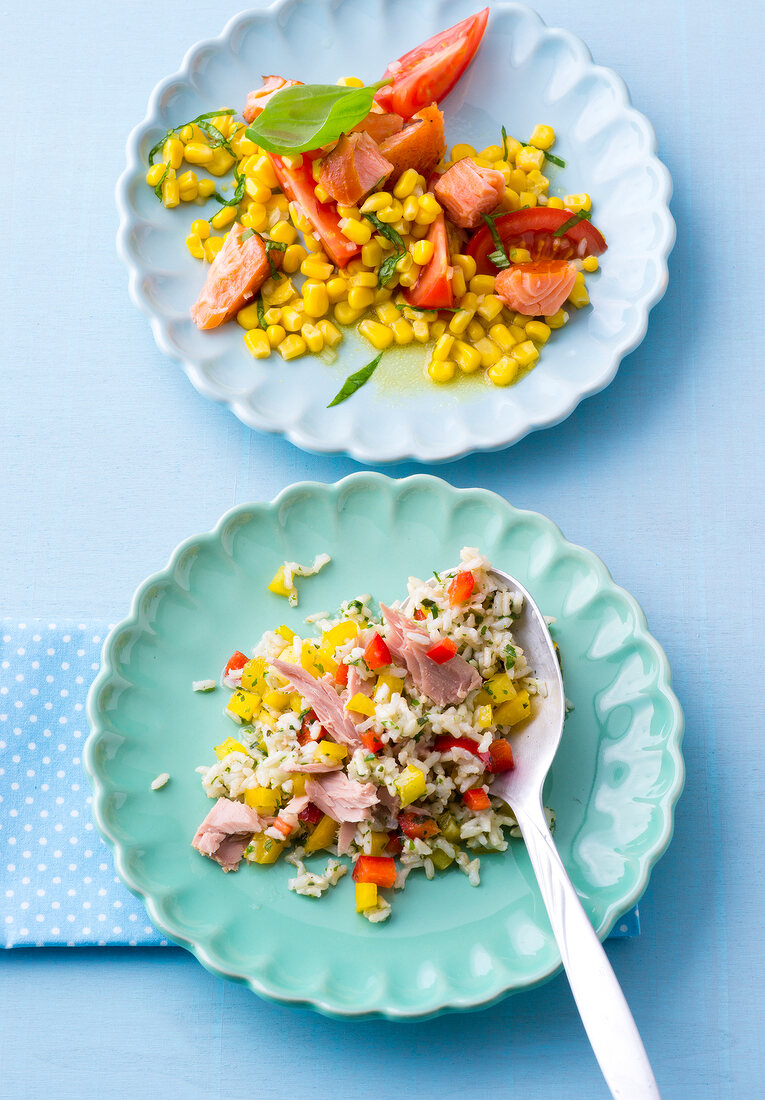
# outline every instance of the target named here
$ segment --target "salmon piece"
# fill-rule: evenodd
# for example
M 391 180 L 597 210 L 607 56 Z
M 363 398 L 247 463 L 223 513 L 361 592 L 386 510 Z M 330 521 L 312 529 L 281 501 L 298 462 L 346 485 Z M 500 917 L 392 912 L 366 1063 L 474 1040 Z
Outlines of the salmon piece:
M 495 292 L 508 308 L 527 316 L 549 316 L 557 312 L 567 299 L 574 285 L 578 269 L 573 262 L 561 260 L 542 260 L 514 265 L 498 273 L 495 280 Z
M 365 132 L 378 144 L 402 130 L 405 121 L 400 115 L 383 111 L 377 104 L 373 104 L 372 109 L 366 117 L 353 128 L 353 132 Z
M 252 299 L 270 273 L 270 267 L 264 243 L 257 233 L 252 233 L 243 241 L 239 240 L 246 229 L 239 222 L 234 222 L 228 235 L 210 267 L 205 284 L 199 298 L 191 310 L 192 318 L 199 329 L 205 330 L 217 327 L 233 318 Z M 281 253 L 273 252 L 273 257 L 278 264 Z
M 482 220 L 481 215 L 490 213 L 498 206 L 504 196 L 504 178 L 498 170 L 477 165 L 470 157 L 466 157 L 453 165 L 441 176 L 435 186 L 435 196 L 447 212 L 452 221 L 458 226 L 470 229 L 478 227 Z
M 443 114 L 434 103 L 413 115 L 412 123 L 380 144 L 380 153 L 393 164 L 393 172 L 390 178 L 393 183 L 407 169 L 411 167 L 427 178 L 445 152 L 444 121 Z
M 243 116 L 246 122 L 250 123 L 258 116 L 275 93 L 285 87 L 295 86 L 303 82 L 290 80 L 275 75 L 261 77 L 264 82 L 263 87 L 251 91 L 248 95 L 245 107 L 243 111 Z
M 377 185 L 386 180 L 393 170 L 393 165 L 382 155 L 376 142 L 364 131 L 342 135 L 335 147 L 323 160 L 319 183 L 335 202 L 347 206 L 354 205 Z

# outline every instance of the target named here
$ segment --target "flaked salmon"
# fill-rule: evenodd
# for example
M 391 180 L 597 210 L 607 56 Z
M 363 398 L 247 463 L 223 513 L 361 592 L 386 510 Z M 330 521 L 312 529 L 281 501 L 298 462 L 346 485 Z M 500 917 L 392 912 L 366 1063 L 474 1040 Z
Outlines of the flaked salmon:
M 368 115 L 353 128 L 353 132 L 365 132 L 378 144 L 402 130 L 404 123 L 403 118 L 398 114 L 383 111 L 377 104 L 373 104 L 372 109 Z
M 577 268 L 574 262 L 559 260 L 543 260 L 527 263 L 515 264 L 497 274 L 495 281 L 495 293 L 509 308 L 526 316 L 549 316 L 559 311 L 571 292 L 577 275 Z
M 436 197 L 456 225 L 468 229 L 477 228 L 481 223 L 481 215 L 491 213 L 499 204 L 504 196 L 505 187 L 503 174 L 497 170 L 478 165 L 470 157 L 466 157 L 450 167 L 436 182 L 434 192 Z
M 333 150 L 324 158 L 319 182 L 330 197 L 342 205 L 353 206 L 375 187 L 385 181 L 393 171 L 393 164 L 384 157 L 375 141 L 365 132 L 356 132 L 341 136 Z
M 394 182 L 407 168 L 413 168 L 419 173 L 427 178 L 435 167 L 445 151 L 444 121 L 443 114 L 434 103 L 415 114 L 410 124 L 381 143 L 380 152 L 394 166 L 390 179 Z
M 204 287 L 197 301 L 191 309 L 191 316 L 198 328 L 202 330 L 212 329 L 232 319 L 236 313 L 250 302 L 270 273 L 270 266 L 265 246 L 260 236 L 251 230 L 247 230 L 238 222 L 234 222 L 228 235 L 210 267 Z M 280 262 L 280 253 L 274 252 L 273 257 L 276 263 Z
M 262 77 L 264 82 L 263 86 L 248 93 L 246 104 L 243 112 L 243 116 L 246 122 L 250 123 L 258 116 L 275 93 L 285 87 L 295 86 L 302 83 L 301 81 L 287 80 L 280 76 L 272 75 Z

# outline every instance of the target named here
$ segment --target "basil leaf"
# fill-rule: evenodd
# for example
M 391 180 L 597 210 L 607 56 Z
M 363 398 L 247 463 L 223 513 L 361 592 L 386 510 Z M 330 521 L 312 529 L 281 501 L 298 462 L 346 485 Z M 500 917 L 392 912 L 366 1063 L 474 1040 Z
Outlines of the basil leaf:
M 403 252 L 399 253 L 394 253 L 388 256 L 381 265 L 378 271 L 378 284 L 383 287 L 396 275 L 396 266 L 398 262 L 406 253 Z
M 188 125 L 198 125 L 204 129 L 202 124 L 208 120 L 223 115 L 230 115 L 235 114 L 234 108 L 226 108 L 205 113 L 198 116 L 188 122 L 180 124 L 173 128 L 168 129 L 165 134 L 150 150 L 148 156 L 148 161 L 149 165 L 153 164 L 154 158 L 161 150 L 165 142 L 183 128 Z M 221 138 L 220 132 L 216 131 Z
M 482 213 L 482 217 L 489 229 L 496 250 L 490 254 L 488 258 L 494 265 L 500 268 L 508 268 L 510 264 L 501 238 L 494 223 L 494 218 L 502 215 L 488 216 Z
M 348 377 L 343 386 L 326 408 L 329 408 L 339 404 L 346 400 L 350 397 L 367 382 L 377 368 L 382 357 L 382 352 L 380 352 L 377 357 L 359 371 Z
M 261 113 L 246 130 L 246 136 L 269 152 L 286 155 L 296 154 L 316 149 L 338 139 L 342 134 L 349 131 L 369 113 L 375 93 L 384 84 L 380 82 L 367 87 L 353 88 L 334 85 L 299 85 L 282 88 L 272 96 Z
M 237 182 L 237 186 L 231 198 L 226 200 L 221 194 L 216 191 L 214 193 L 215 198 L 223 207 L 231 207 L 238 206 L 242 201 L 244 197 L 246 178 L 244 173 L 238 173 L 236 167 L 234 169 L 234 176 Z
M 262 297 L 259 296 L 256 303 L 256 309 L 260 328 L 265 330 L 267 326 L 265 316 L 265 309 Z
M 401 254 L 406 252 L 406 247 L 403 240 L 397 231 L 390 225 L 381 221 L 375 213 L 365 213 L 363 216 L 370 221 L 378 233 L 391 242 Z
M 553 237 L 560 237 L 579 222 L 588 219 L 589 215 L 589 212 L 583 210 L 578 213 L 574 214 L 557 229 L 553 233 Z

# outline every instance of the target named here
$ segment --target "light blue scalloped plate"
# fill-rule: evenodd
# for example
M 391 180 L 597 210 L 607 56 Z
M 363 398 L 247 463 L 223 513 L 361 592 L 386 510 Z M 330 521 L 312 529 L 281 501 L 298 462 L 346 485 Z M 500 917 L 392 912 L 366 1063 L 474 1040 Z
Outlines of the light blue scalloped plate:
M 297 483 L 269 504 L 242 505 L 224 516 L 213 532 L 189 539 L 177 549 L 166 569 L 149 578 L 136 593 L 130 615 L 106 639 L 102 665 L 87 702 L 92 731 L 84 758 L 93 788 L 95 821 L 114 851 L 117 871 L 130 889 L 143 898 L 152 922 L 216 973 L 245 983 L 261 996 L 339 1016 L 383 1016 L 410 1019 L 481 1006 L 546 980 L 559 970 L 560 959 L 523 845 L 515 840 L 506 854 L 482 857 L 481 886 L 474 889 L 460 872 L 444 873 L 431 882 L 414 876 L 393 900 L 394 916 L 384 925 L 371 925 L 356 913 L 349 879 L 318 901 L 286 890 L 294 868 L 283 864 L 225 875 L 189 845 L 209 806 L 194 768 L 212 759 L 212 747 L 232 731 L 220 691 L 202 697 L 191 692 L 191 680 L 216 676 L 234 648 L 249 649 L 265 629 L 285 621 L 300 630 L 305 614 L 336 608 L 341 600 L 367 591 L 388 602 L 405 592 L 406 579 L 455 562 L 463 544 L 476 546 L 529 587 L 544 611 L 558 619 L 554 630 L 562 650 L 567 693 L 573 704 L 545 797 L 557 812 L 556 840 L 564 863 L 601 938 L 638 899 L 672 834 L 674 805 L 682 786 L 682 713 L 670 686 L 668 662 L 633 598 L 616 585 L 595 555 L 568 542 L 553 523 L 537 513 L 520 511 L 485 490 L 457 490 L 437 478 L 421 476 L 398 480 L 363 472 L 332 485 Z M 306 560 L 326 550 L 334 560 L 321 574 L 302 583 L 299 610 L 267 591 L 267 583 L 283 560 Z M 165 770 L 173 777 L 166 788 L 153 793 L 150 780 Z
M 372 82 L 393 57 L 476 10 L 475 0 L 413 4 L 405 0 L 280 0 L 267 10 L 234 17 L 219 38 L 193 46 L 178 73 L 161 82 L 151 96 L 147 117 L 128 138 L 126 168 L 116 189 L 120 218 L 117 248 L 128 266 L 131 297 L 149 317 L 158 346 L 181 364 L 194 386 L 204 395 L 227 404 L 240 420 L 259 431 L 281 433 L 305 451 L 348 454 L 362 462 L 378 464 L 407 459 L 436 463 L 475 451 L 503 449 L 533 430 L 563 421 L 584 397 L 602 390 L 613 378 L 623 357 L 643 340 L 650 308 L 664 294 L 675 229 L 668 207 L 672 181 L 657 157 L 655 133 L 645 118 L 631 107 L 626 86 L 611 70 L 593 65 L 587 47 L 569 32 L 547 28 L 531 9 L 517 4 L 494 3 L 478 58 L 444 103 L 449 145 L 464 140 L 478 148 L 497 141 L 501 124 L 523 138 L 539 121 L 553 125 L 559 137 L 556 152 L 567 161 L 566 169 L 549 168 L 554 193 L 590 192 L 596 222 L 610 244 L 599 273 L 589 280 L 592 303 L 545 347 L 541 365 L 514 387 L 499 389 L 467 375 L 447 387 L 435 387 L 423 374 L 428 353 L 421 347 L 386 352 L 373 380 L 344 405 L 325 408 L 346 377 L 371 359 L 370 346 L 350 329 L 331 368 L 313 355 L 284 364 L 278 355 L 256 362 L 245 350 L 242 332 L 234 323 L 213 332 L 198 333 L 188 313 L 204 282 L 204 266 L 190 256 L 183 242 L 192 217 L 188 205 L 167 212 L 145 184 L 146 153 L 168 127 L 220 106 L 240 107 L 263 71 L 327 82 L 352 73 Z

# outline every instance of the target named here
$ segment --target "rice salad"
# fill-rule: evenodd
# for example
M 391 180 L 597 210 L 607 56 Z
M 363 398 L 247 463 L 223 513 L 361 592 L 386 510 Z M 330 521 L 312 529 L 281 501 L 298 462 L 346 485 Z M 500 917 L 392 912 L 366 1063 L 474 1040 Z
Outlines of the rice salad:
M 238 728 L 215 748 L 216 763 L 198 768 L 206 795 L 217 801 L 195 834 L 193 846 L 230 872 L 247 863 L 273 864 L 283 855 L 297 870 L 288 888 L 308 897 L 320 897 L 348 873 L 342 856 L 352 861 L 356 910 L 373 923 L 390 917 L 392 903 L 380 891 L 403 889 L 410 873 L 420 869 L 428 879 L 452 867 L 465 874 L 472 886 L 480 883 L 480 852 L 504 852 L 510 835 L 520 835 L 512 812 L 489 788 L 494 775 L 514 767 L 509 735 L 542 704 L 547 686 L 537 679 L 513 633 L 513 624 L 523 610 L 522 598 L 492 574 L 490 562 L 475 548 L 463 548 L 460 565 L 427 579 L 409 578 L 407 602 L 376 606 L 368 594 L 345 602 L 335 617 L 310 616 L 310 636 L 303 638 L 285 625 L 264 633 L 249 657 L 237 650 L 224 669 L 222 682 L 233 691 L 224 712 Z M 306 870 L 305 858 L 322 853 L 328 860 L 321 870 Z

